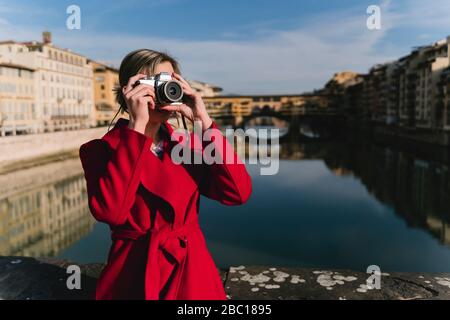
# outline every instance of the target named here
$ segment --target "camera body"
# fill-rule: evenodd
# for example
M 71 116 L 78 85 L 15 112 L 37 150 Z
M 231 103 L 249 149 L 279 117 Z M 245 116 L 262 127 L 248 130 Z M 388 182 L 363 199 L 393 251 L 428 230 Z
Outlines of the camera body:
M 180 83 L 177 81 L 172 79 L 171 74 L 166 72 L 162 72 L 153 76 L 141 79 L 136 82 L 135 85 L 144 84 L 153 86 L 155 90 L 155 102 L 156 106 L 161 105 L 177 105 L 182 104 L 183 95 L 184 93 Z

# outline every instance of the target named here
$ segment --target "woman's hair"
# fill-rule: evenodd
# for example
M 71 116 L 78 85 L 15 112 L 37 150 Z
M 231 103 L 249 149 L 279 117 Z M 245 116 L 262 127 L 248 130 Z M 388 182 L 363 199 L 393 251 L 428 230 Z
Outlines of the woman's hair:
M 157 65 L 164 62 L 170 62 L 175 72 L 181 75 L 179 64 L 176 59 L 171 56 L 167 53 L 148 49 L 138 49 L 127 54 L 121 63 L 119 71 L 119 85 L 115 87 L 114 91 L 115 91 L 116 100 L 120 106 L 118 112 L 125 113 L 123 112 L 128 112 L 127 104 L 123 95 L 122 88 L 127 85 L 129 78 L 141 72 L 145 73 L 149 76 L 155 75 L 155 70 Z M 183 123 L 185 124 L 184 116 L 183 118 Z M 110 121 L 113 122 L 115 117 Z
M 150 76 L 155 75 L 155 70 L 157 65 L 164 62 L 170 62 L 175 72 L 180 74 L 180 70 L 178 62 L 172 57 L 169 54 L 148 49 L 140 49 L 131 52 L 125 56 L 121 63 L 119 71 L 119 86 L 115 87 L 116 100 L 119 104 L 121 109 L 126 112 L 128 112 L 126 103 L 122 92 L 122 88 L 127 85 L 129 78 L 141 72 L 145 73 Z

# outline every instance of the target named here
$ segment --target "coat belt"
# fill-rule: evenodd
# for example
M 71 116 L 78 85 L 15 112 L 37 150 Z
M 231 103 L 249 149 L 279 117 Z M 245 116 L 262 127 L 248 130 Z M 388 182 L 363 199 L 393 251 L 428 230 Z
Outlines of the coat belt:
M 147 240 L 149 243 L 149 250 L 146 263 L 145 276 L 145 298 L 148 300 L 156 300 L 160 299 L 160 273 L 158 260 L 159 254 L 158 250 L 160 249 L 171 255 L 175 259 L 178 266 L 174 279 L 177 293 L 179 288 L 184 271 L 188 245 L 188 235 L 195 230 L 200 230 L 198 220 L 194 220 L 174 229 L 165 229 L 161 230 L 152 228 L 146 231 L 142 231 L 127 229 L 116 229 L 112 230 L 111 239 L 125 239 L 138 241 L 141 240 Z

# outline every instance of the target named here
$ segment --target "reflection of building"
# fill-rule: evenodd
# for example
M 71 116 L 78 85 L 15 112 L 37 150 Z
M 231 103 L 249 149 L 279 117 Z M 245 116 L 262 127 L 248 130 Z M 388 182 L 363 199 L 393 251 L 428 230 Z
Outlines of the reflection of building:
M 76 129 L 89 127 L 95 125 L 93 102 L 93 77 L 92 68 L 85 57 L 65 49 L 58 48 L 51 43 L 51 37 L 50 33 L 44 33 L 43 42 L 20 42 L 8 41 L 0 43 L 0 54 L 4 63 L 18 64 L 34 70 L 35 99 L 36 103 L 35 115 L 37 120 L 33 132 L 46 132 Z
M 345 168 L 340 167 L 338 168 L 331 169 L 334 175 L 339 176 L 349 176 L 353 173 Z
M 450 209 L 448 205 L 450 201 L 450 170 L 444 159 L 440 162 L 418 158 L 412 153 L 385 146 L 376 145 L 366 141 L 359 143 L 352 142 L 348 144 L 324 147 L 321 153 L 324 157 L 326 165 L 334 172 L 350 172 L 364 184 L 370 193 L 380 201 L 393 209 L 410 226 L 426 230 L 445 244 L 450 245 Z
M 448 222 L 443 221 L 443 220 L 432 216 L 428 216 L 427 219 L 427 225 L 429 230 L 439 239 L 446 245 L 450 245 L 450 223 Z
M 34 83 L 34 70 L 28 67 L 0 61 L 0 136 L 36 132 L 39 124 L 36 115 L 36 107 Z
M 38 167 L 18 171 L 0 176 L 0 255 L 51 256 L 57 255 L 63 250 L 73 244 L 91 231 L 95 221 L 89 212 L 86 194 L 84 177 L 78 159 L 72 159 L 61 162 L 52 163 Z
M 95 61 L 89 61 L 93 68 L 94 76 L 94 93 L 95 113 L 96 125 L 107 125 L 113 118 L 119 108 L 119 104 L 116 102 L 114 89 L 118 86 L 119 81 L 118 70 Z

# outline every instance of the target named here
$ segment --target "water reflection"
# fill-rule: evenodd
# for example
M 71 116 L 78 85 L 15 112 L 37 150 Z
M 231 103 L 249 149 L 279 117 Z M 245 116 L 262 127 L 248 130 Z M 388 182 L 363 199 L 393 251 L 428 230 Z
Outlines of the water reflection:
M 221 128 L 281 128 L 280 141 L 272 147 L 273 155 L 281 159 L 281 173 L 267 180 L 254 176 L 254 189 L 250 203 L 242 207 L 229 208 L 207 202 L 202 206 L 203 226 L 212 251 L 220 266 L 225 267 L 230 262 L 348 267 L 361 266 L 374 256 L 401 270 L 413 270 L 412 263 L 422 270 L 441 271 L 450 259 L 450 249 L 431 244 L 430 238 L 450 247 L 450 192 L 449 151 L 440 149 L 425 150 L 416 146 L 394 145 L 389 141 L 375 141 L 344 130 L 338 122 L 312 120 L 297 118 L 290 119 L 264 116 L 253 119 L 238 118 L 217 120 Z M 103 261 L 109 248 L 108 228 L 98 228 L 88 209 L 84 176 L 79 160 L 76 158 L 0 175 L 0 255 L 51 256 L 62 257 L 82 262 Z M 370 241 L 383 235 L 382 224 L 373 235 L 367 236 L 367 224 L 387 223 L 385 227 L 392 234 L 398 233 L 399 237 L 392 237 L 391 253 L 384 248 L 370 257 L 363 254 L 364 246 L 359 239 Z M 261 156 L 260 144 L 248 141 L 236 149 L 242 159 L 256 159 Z M 424 265 L 414 261 L 399 257 L 399 252 L 415 252 L 416 246 L 426 247 L 429 252 L 420 251 L 428 264 Z M 418 237 L 400 227 L 395 221 L 399 218 L 414 230 L 425 230 L 427 238 Z M 364 189 L 366 189 L 375 211 L 367 211 L 363 217 L 360 211 L 366 209 Z M 385 220 L 373 220 L 376 212 L 382 214 Z M 401 237 L 414 239 L 414 246 Z M 334 251 L 329 248 L 330 244 L 335 246 Z M 342 262 L 351 259 L 351 263 L 346 264 Z
M 286 135 L 289 131 L 289 122 L 280 118 L 271 116 L 259 116 L 250 119 L 243 125 L 249 137 L 253 138 L 266 139 L 278 139 Z M 249 129 L 255 129 L 253 130 L 247 130 Z
M 66 248 L 74 244 L 92 231 L 94 220 L 89 213 L 84 178 L 78 159 L 72 159 L 6 174 L 0 176 L 0 255 L 17 255 L 41 257 L 45 256 L 56 257 Z
M 282 160 L 292 160 L 321 159 L 336 176 L 351 176 L 361 181 L 373 197 L 385 205 L 392 208 L 396 214 L 406 221 L 409 226 L 424 229 L 443 244 L 450 245 L 450 182 L 449 163 L 450 151 L 444 148 L 411 144 L 394 144 L 389 141 L 374 141 L 370 138 L 361 136 L 357 133 L 347 132 L 343 135 L 342 124 L 332 125 L 327 121 L 322 124 L 318 121 L 304 121 L 297 119 L 291 119 L 289 123 L 274 117 L 258 117 L 247 122 L 246 128 L 250 128 L 253 123 L 256 127 L 279 128 L 284 130 L 282 135 L 284 139 L 274 149 Z M 260 147 L 258 144 L 247 145 L 247 149 L 238 149 L 239 156 L 246 159 L 256 158 Z M 326 141 L 317 141 L 313 138 L 327 137 Z M 305 136 L 312 139 L 304 140 Z M 228 123 L 229 119 L 222 122 Z
M 324 146 L 322 155 L 328 167 L 339 175 L 352 175 L 361 180 L 371 194 L 377 199 L 386 205 L 394 209 L 395 213 L 405 220 L 409 226 L 424 229 L 445 245 L 450 245 L 450 175 L 448 163 L 444 157 L 440 160 L 429 160 L 419 157 L 412 152 L 396 149 L 390 146 L 364 143 L 360 141 L 351 143 L 344 143 L 337 146 Z

